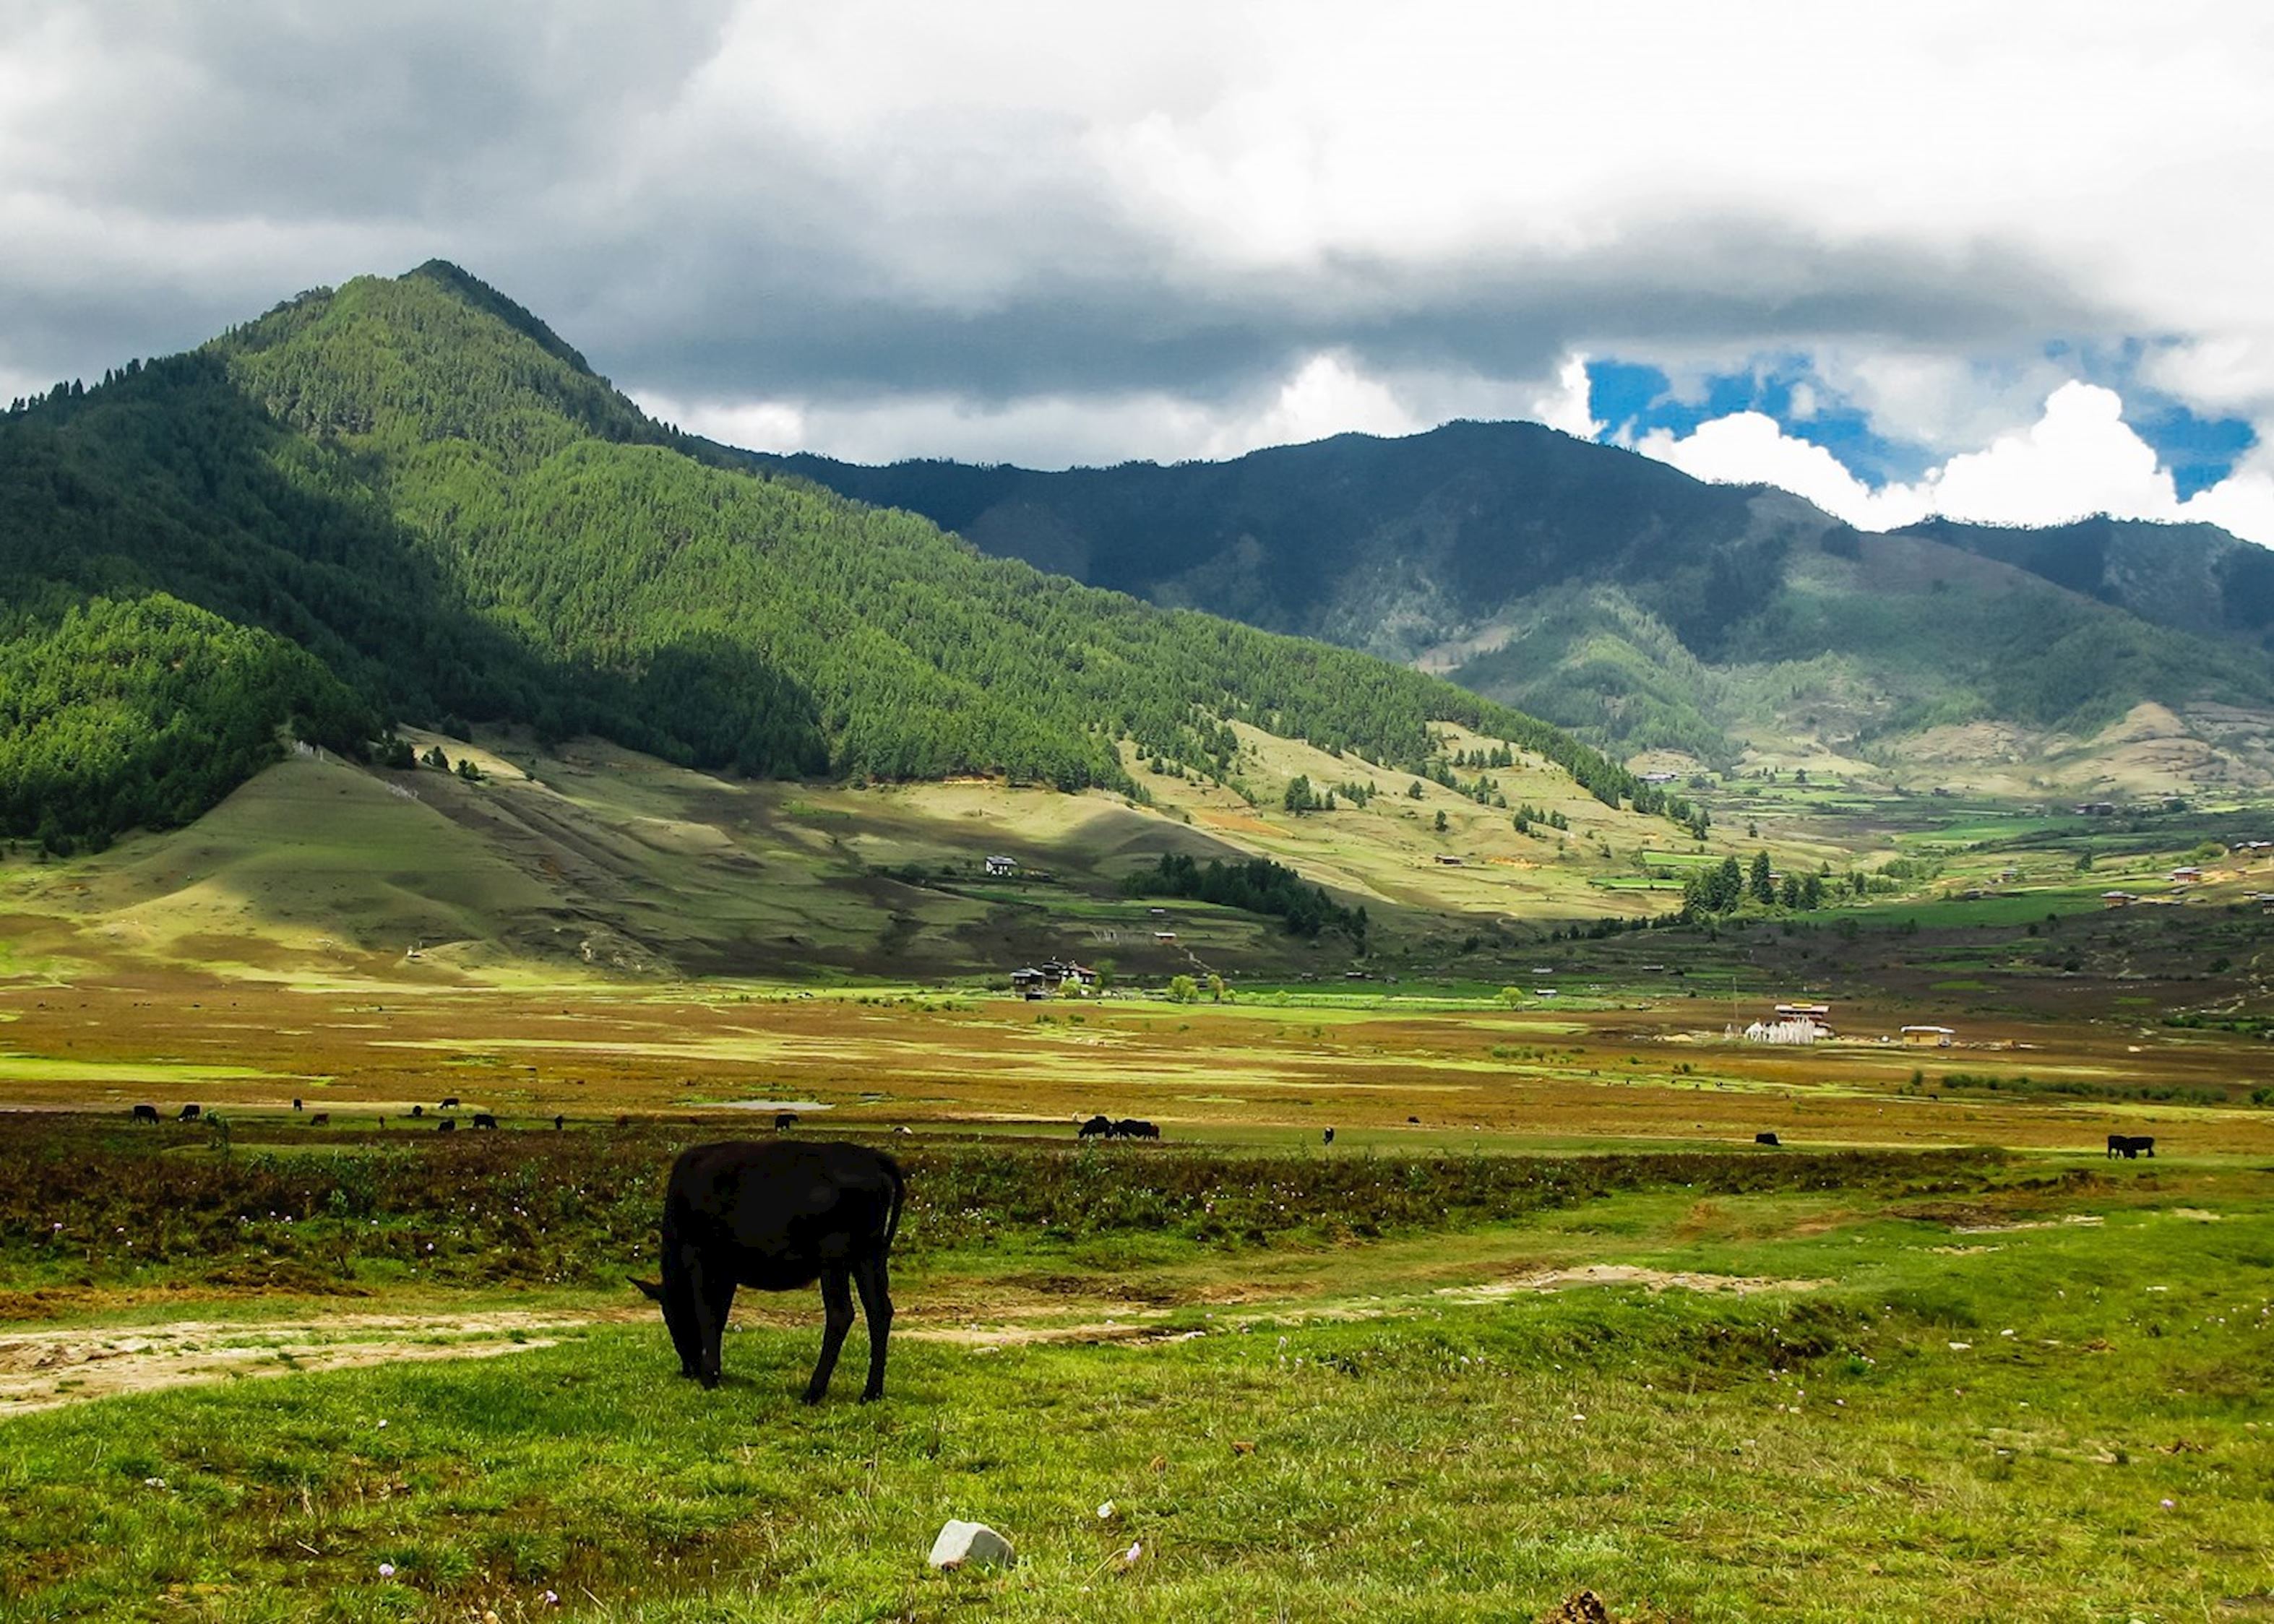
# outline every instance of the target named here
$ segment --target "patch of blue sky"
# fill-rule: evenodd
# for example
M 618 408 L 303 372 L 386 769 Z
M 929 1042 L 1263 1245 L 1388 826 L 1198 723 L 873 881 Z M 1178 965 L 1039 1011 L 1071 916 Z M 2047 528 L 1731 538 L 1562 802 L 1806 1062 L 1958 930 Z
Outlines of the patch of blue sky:
M 1814 377 L 1803 357 L 1783 357 L 1764 361 L 1743 372 L 1706 375 L 1695 389 L 1676 391 L 1666 372 L 1649 365 L 1613 359 L 1588 362 L 1591 414 L 1606 425 L 1605 438 L 1627 442 L 1660 429 L 1684 437 L 1706 421 L 1751 410 L 1773 419 L 1786 434 L 1823 447 L 1870 487 L 1919 478 L 1930 463 L 1925 447 L 1888 439 L 1873 429 L 1867 417 Z
M 1693 386 L 1676 389 L 1666 371 L 1645 363 L 1612 359 L 1588 362 L 1591 415 L 1606 425 L 1604 438 L 1626 443 L 1658 429 L 1684 437 L 1708 420 L 1750 410 L 1770 417 L 1788 435 L 1823 447 L 1869 487 L 1916 481 L 1938 460 L 1924 446 L 1890 439 L 1872 429 L 1869 417 L 1814 377 L 1804 356 L 1766 357 L 1746 371 L 1707 375 Z M 2250 424 L 2238 417 L 2202 416 L 2140 379 L 2146 346 L 2132 342 L 2112 346 L 2047 345 L 2044 353 L 2081 380 L 2113 388 L 2124 402 L 2123 419 L 2156 454 L 2182 501 L 2225 478 L 2257 440 Z

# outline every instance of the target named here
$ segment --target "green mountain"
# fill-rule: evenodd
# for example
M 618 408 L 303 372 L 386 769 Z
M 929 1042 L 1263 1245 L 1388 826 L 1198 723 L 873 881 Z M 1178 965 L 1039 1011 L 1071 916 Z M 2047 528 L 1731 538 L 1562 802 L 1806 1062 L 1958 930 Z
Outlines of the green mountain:
M 190 818 L 280 751 L 285 733 L 350 752 L 394 749 L 383 733 L 396 719 L 463 735 L 470 722 L 526 724 L 543 743 L 589 733 L 686 765 L 745 775 L 923 779 L 968 773 L 1133 792 L 1121 748 L 1226 775 L 1238 751 L 1231 722 L 1419 771 L 1437 749 L 1427 724 L 1450 721 L 1558 762 L 1602 800 L 1660 808 L 1668 798 L 1557 730 L 1459 688 L 1364 655 L 1151 605 L 980 552 L 915 515 L 868 506 L 651 422 L 532 315 L 452 266 L 306 293 L 194 351 L 58 389 L 0 420 L 0 833 L 64 842 Z
M 2144 704 L 2169 709 L 2172 727 L 2226 749 L 2237 727 L 2261 745 L 2274 714 L 2274 555 L 2208 527 L 2094 523 L 2042 531 L 1934 524 L 1886 536 L 1859 533 L 1796 497 L 1766 488 L 1706 485 L 1654 461 L 1523 423 L 1461 423 L 1397 440 L 1349 435 L 1222 462 L 1046 471 L 924 462 L 862 468 L 806 455 L 763 460 L 862 500 L 922 513 L 993 553 L 1026 559 L 1162 604 L 1193 606 L 1414 664 L 1562 725 L 1621 755 L 1665 748 L 1726 764 L 1745 747 L 1887 758 L 1944 746 L 1953 727 L 1992 724 L 2001 751 L 2074 748 Z

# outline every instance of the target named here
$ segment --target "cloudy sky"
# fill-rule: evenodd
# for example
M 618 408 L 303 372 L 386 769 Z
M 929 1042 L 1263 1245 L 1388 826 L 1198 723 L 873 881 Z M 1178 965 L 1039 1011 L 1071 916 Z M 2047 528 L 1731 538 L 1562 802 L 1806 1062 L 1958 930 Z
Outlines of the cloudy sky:
M 1005 4 L 712 3 L 634 7 L 584 1 L 0 0 L 0 398 L 192 343 L 304 288 L 448 257 L 530 305 L 659 416 L 742 444 L 872 460 L 929 454 L 1042 464 L 1208 457 L 1352 429 L 1398 434 L 1459 417 L 1527 417 L 1662 458 L 1704 477 L 1781 483 L 1863 524 L 1901 524 L 1927 514 L 2042 523 L 2092 512 L 2209 519 L 2274 545 L 2274 9 L 2230 4 Z

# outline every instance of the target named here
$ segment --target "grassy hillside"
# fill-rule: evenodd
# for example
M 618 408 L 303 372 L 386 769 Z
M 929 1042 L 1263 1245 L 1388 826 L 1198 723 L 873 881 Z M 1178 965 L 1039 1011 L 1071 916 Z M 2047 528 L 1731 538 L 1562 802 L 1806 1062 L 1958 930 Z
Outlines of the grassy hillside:
M 1347 929 L 1299 937 L 1275 917 L 1180 898 L 1132 895 L 1122 882 L 1168 853 L 1201 861 L 1276 861 L 1371 920 L 1366 947 L 1379 963 L 1434 962 L 1471 937 L 1668 911 L 1680 905 L 1678 883 L 1652 889 L 1638 852 L 1751 853 L 1741 827 L 1715 831 L 1702 846 L 1661 819 L 1605 805 L 1537 756 L 1442 784 L 1238 724 L 1232 766 L 1246 797 L 1201 773 L 1161 771 L 1126 743 L 1126 771 L 1151 786 L 1148 801 L 1098 788 L 1073 794 L 983 778 L 862 786 L 747 780 L 670 764 L 589 737 L 544 748 L 523 729 L 472 745 L 414 730 L 407 742 L 476 771 L 371 768 L 327 752 L 302 752 L 258 774 L 187 829 L 126 838 L 107 853 L 65 861 L 0 848 L 0 920 L 17 973 L 78 976 L 118 963 L 225 967 L 255 976 L 449 983 L 565 974 L 999 978 L 1020 965 L 1066 955 L 1155 981 L 1180 972 L 1276 976 L 1341 972 L 1359 950 Z M 1284 792 L 1297 777 L 1345 790 L 1334 811 L 1291 812 Z M 1841 858 L 1837 848 L 1801 830 L 1769 837 L 1781 861 Z M 1448 752 L 1488 752 L 1496 742 L 1457 729 L 1444 735 Z M 1019 860 L 1015 876 L 988 878 L 981 860 L 998 853 Z M 1544 822 L 1520 834 L 1509 808 L 1529 804 Z M 1483 776 L 1509 807 L 1479 802 L 1469 788 Z M 1350 802 L 1352 783 L 1380 786 L 1365 806 Z
M 594 733 L 680 763 L 749 775 L 923 779 L 975 771 L 1065 787 L 1127 786 L 1119 743 L 1197 766 L 1224 758 L 1230 721 L 1418 766 L 1434 720 L 1473 726 L 1559 762 L 1605 799 L 1657 799 L 1600 756 L 1528 718 L 1396 665 L 1193 614 L 1169 613 L 977 553 L 912 515 L 867 508 L 801 480 L 772 478 L 645 419 L 535 318 L 451 267 L 305 294 L 194 354 L 127 369 L 89 391 L 72 387 L 0 420 L 0 578 L 31 611 L 16 635 L 47 641 L 75 602 L 160 593 L 301 645 L 374 711 L 464 734 L 468 721 L 527 724 L 547 741 Z M 141 808 L 141 821 L 169 822 L 189 802 Z

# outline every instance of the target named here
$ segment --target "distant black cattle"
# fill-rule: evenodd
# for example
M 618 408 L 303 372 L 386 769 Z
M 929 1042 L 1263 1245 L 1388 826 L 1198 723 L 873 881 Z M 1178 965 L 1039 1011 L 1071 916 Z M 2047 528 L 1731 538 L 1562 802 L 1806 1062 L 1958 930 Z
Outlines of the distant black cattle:
M 292 1109 L 297 1112 L 304 1109 L 303 1101 L 297 1097 L 292 1100 Z
M 2152 1136 L 2130 1136 L 2120 1134 L 2109 1134 L 2106 1140 L 2106 1159 L 2113 1159 L 2120 1155 L 2126 1159 L 2135 1159 L 2142 1153 L 2153 1159 L 2155 1140 Z
M 421 1105 L 414 1105 L 410 1114 L 415 1118 L 424 1117 L 425 1109 Z
M 1083 1139 L 1111 1136 L 1115 1126 L 1111 1119 L 1102 1115 L 1096 1115 L 1083 1122 L 1078 1129 L 1078 1138 Z
M 445 1110 L 461 1109 L 461 1100 L 456 1096 L 450 1096 L 441 1101 L 439 1109 Z
M 309 1126 L 322 1126 L 329 1124 L 330 1119 L 328 1112 L 318 1112 L 309 1117 Z
M 436 1123 L 436 1131 L 441 1132 L 452 1132 L 457 1130 L 457 1124 L 455 1118 L 444 1118 Z
M 131 1120 L 137 1123 L 158 1124 L 161 1120 L 159 1112 L 154 1105 L 141 1104 L 132 1107 Z
M 1754 1141 L 1757 1145 L 1773 1147 L 1779 1147 L 1781 1143 L 1777 1134 L 1772 1131 L 1757 1133 Z
M 1112 1135 L 1118 1138 L 1158 1140 L 1161 1136 L 1159 1129 L 1150 1121 L 1141 1119 L 1121 1119 L 1113 1124 Z
M 785 1132 L 795 1127 L 800 1121 L 797 1113 L 787 1111 L 777 1112 L 774 1118 L 774 1127 L 777 1132 Z
M 488 1129 L 494 1130 L 499 1127 L 499 1121 L 494 1114 L 487 1112 L 475 1112 L 472 1118 L 472 1125 L 478 1129 Z
M 196 1121 L 201 1115 L 201 1108 L 196 1104 L 185 1104 L 181 1108 L 176 1119 L 180 1122 Z
M 1410 1115 L 1406 1120 L 1409 1124 L 1419 1125 L 1419 1120 L 1418 1116 Z
M 822 1399 L 855 1316 L 850 1290 L 857 1287 L 869 1327 L 870 1365 L 862 1401 L 882 1396 L 892 1310 L 887 1263 L 905 1200 L 905 1178 L 894 1159 L 866 1147 L 833 1141 L 728 1142 L 694 1147 L 678 1156 L 669 1176 L 661 1222 L 661 1280 L 631 1282 L 659 1305 L 685 1375 L 712 1389 L 720 1380 L 720 1343 L 737 1287 L 786 1291 L 820 1281 L 825 1308 L 825 1333 L 819 1358 L 803 1395 L 809 1404 Z
M 1335 1140 L 1336 1130 L 1332 1127 L 1328 1127 L 1322 1132 L 1322 1144 L 1331 1146 Z
M 565 1116 L 556 1115 L 553 1120 L 557 1132 L 565 1130 Z
M 615 1120 L 615 1126 L 620 1129 L 625 1129 L 630 1127 L 632 1124 L 632 1118 L 628 1115 L 620 1115 Z

